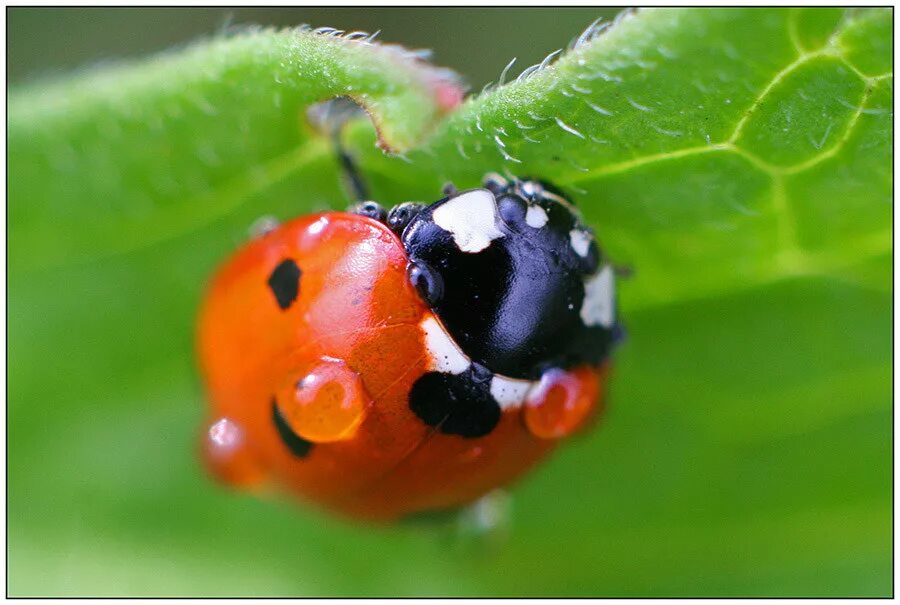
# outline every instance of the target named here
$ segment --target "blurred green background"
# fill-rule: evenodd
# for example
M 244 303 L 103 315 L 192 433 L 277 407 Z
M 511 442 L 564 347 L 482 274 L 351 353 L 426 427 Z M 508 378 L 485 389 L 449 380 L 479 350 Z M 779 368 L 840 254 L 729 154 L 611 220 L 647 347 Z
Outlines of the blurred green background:
M 191 356 L 193 320 L 199 293 L 192 267 L 160 266 L 161 258 L 183 258 L 189 249 L 199 265 L 210 266 L 235 242 L 215 240 L 215 223 L 196 241 L 188 237 L 89 263 L 11 276 L 9 302 L 8 589 L 11 595 L 408 595 L 443 596 L 512 595 L 885 595 L 891 592 L 891 291 L 882 278 L 885 258 L 855 269 L 861 280 L 803 276 L 743 292 L 624 312 L 630 338 L 618 355 L 608 414 L 597 432 L 574 440 L 514 490 L 511 536 L 499 549 L 460 547 L 444 528 L 369 528 L 348 523 L 275 497 L 261 500 L 224 491 L 205 478 L 194 451 L 203 402 Z M 343 29 L 382 30 L 381 40 L 434 49 L 434 62 L 460 71 L 475 90 L 494 79 L 513 55 L 525 67 L 565 44 L 606 9 L 10 9 L 8 13 L 8 65 L 11 85 L 19 84 L 120 58 L 137 57 L 213 34 L 226 25 L 335 25 Z M 162 270 L 173 286 L 171 297 L 142 299 L 142 281 Z M 248 225 L 263 212 L 248 202 L 227 218 L 229 225 Z M 279 214 L 288 213 L 295 190 L 286 185 Z
M 434 50 L 433 60 L 436 64 L 452 68 L 462 74 L 474 90 L 495 79 L 509 60 L 516 56 L 519 68 L 538 62 L 549 52 L 565 45 L 597 17 L 615 15 L 619 9 L 601 8 L 493 8 L 454 10 L 435 8 L 336 8 L 198 8 L 184 9 L 162 8 L 119 9 L 101 8 L 43 9 L 11 8 L 8 14 L 8 76 L 13 84 L 37 77 L 66 72 L 70 69 L 118 58 L 131 58 L 166 49 L 214 34 L 229 26 L 253 25 L 294 26 L 305 23 L 315 26 L 332 26 L 347 30 L 380 31 L 379 40 Z

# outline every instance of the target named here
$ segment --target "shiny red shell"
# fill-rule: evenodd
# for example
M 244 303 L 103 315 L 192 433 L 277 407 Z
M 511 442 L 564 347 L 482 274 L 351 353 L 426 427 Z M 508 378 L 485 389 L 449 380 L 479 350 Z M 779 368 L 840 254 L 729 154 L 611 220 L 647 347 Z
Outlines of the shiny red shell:
M 274 485 L 327 508 L 357 518 L 387 521 L 419 512 L 455 508 L 518 478 L 553 449 L 560 437 L 571 434 L 595 415 L 608 368 L 583 367 L 559 373 L 561 380 L 519 406 L 504 409 L 499 423 L 487 436 L 472 438 L 446 434 L 423 423 L 410 409 L 408 399 L 413 383 L 429 369 L 429 356 L 421 323 L 433 315 L 407 280 L 405 250 L 396 236 L 382 224 L 364 217 L 342 213 L 326 213 L 296 219 L 248 243 L 223 265 L 212 281 L 201 310 L 198 334 L 200 364 L 210 404 L 202 440 L 205 460 L 214 474 L 228 484 L 249 488 Z M 299 270 L 297 294 L 284 308 L 268 284 L 276 267 L 289 258 Z M 287 446 L 273 419 L 273 405 L 310 446 L 301 456 Z

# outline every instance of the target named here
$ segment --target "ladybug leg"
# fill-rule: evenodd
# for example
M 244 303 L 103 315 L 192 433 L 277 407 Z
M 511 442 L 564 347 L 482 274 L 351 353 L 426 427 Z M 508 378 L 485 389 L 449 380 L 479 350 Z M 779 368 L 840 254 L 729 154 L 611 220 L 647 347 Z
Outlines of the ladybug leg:
M 616 278 L 629 279 L 633 277 L 635 273 L 635 269 L 632 265 L 622 264 L 613 264 L 613 271 Z
M 349 207 L 348 211 L 354 214 L 365 216 L 386 224 L 387 212 L 381 205 L 373 201 L 361 201 Z
M 448 182 L 442 187 L 442 191 L 443 195 L 448 196 L 455 196 L 458 192 L 458 188 L 452 182 Z
M 349 190 L 353 200 L 363 201 L 369 198 L 368 189 L 353 157 L 347 150 L 343 143 L 341 136 L 343 128 L 350 120 L 364 114 L 363 109 L 355 102 L 347 98 L 338 98 L 314 105 L 308 110 L 307 117 L 312 125 L 326 135 L 330 136 L 334 145 L 345 185 Z
M 252 239 L 256 239 L 265 235 L 275 230 L 280 226 L 280 222 L 276 217 L 269 215 L 264 215 L 252 223 L 249 228 L 249 234 Z
M 343 178 L 353 197 L 357 200 L 365 200 L 369 197 L 368 193 L 368 189 L 354 159 L 345 148 L 341 139 L 341 129 L 337 127 L 332 134 L 333 140 L 343 174 Z
M 623 326 L 621 322 L 616 322 L 612 329 L 612 340 L 614 345 L 619 345 L 625 341 L 628 337 L 628 333 L 624 326 Z
M 509 537 L 512 515 L 512 499 L 506 491 L 501 489 L 497 489 L 488 493 L 469 505 L 459 510 L 456 522 L 457 541 L 462 547 L 475 548 L 481 550 L 493 550 L 498 549 L 506 543 Z
M 482 182 L 484 187 L 490 191 L 496 196 L 505 192 L 509 186 L 509 181 L 504 177 L 497 173 L 493 172 L 485 175 Z
M 425 208 L 424 204 L 413 202 L 406 202 L 393 207 L 387 214 L 387 226 L 399 236 L 405 228 L 421 210 Z
M 505 544 L 509 536 L 512 514 L 512 499 L 504 489 L 495 489 L 464 507 L 418 512 L 399 519 L 403 525 L 435 533 L 451 548 L 468 551 L 477 551 L 496 550 Z

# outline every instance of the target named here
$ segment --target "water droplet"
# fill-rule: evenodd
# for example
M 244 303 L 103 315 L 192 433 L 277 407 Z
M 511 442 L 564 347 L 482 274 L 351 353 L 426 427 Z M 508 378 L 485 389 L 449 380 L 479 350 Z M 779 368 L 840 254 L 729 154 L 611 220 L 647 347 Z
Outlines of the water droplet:
M 589 415 L 598 397 L 598 378 L 591 368 L 580 368 L 572 371 L 565 371 L 557 369 L 549 370 L 542 375 L 539 383 L 527 397 L 524 412 L 525 423 L 530 432 L 539 438 L 550 439 L 565 437 L 575 432 Z
M 359 376 L 342 361 L 323 357 L 314 367 L 300 375 L 292 377 L 276 395 L 276 400 L 282 415 L 294 432 L 304 439 L 316 443 L 324 443 L 344 440 L 352 438 L 364 418 L 366 408 L 370 401 Z
M 211 424 L 204 438 L 204 459 L 210 472 L 221 481 L 234 487 L 247 488 L 261 484 L 266 478 L 266 474 L 252 450 L 248 436 L 243 427 L 236 421 L 223 416 Z
M 211 425 L 208 431 L 208 437 L 212 448 L 221 452 L 228 452 L 233 450 L 239 445 L 242 436 L 242 432 L 238 424 L 228 418 L 223 417 L 219 419 Z

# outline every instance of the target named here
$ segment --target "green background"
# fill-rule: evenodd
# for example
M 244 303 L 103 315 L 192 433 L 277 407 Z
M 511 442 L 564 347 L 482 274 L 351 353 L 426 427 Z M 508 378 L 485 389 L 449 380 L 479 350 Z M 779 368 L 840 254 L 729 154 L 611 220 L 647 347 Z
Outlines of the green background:
M 218 488 L 205 477 L 195 455 L 203 403 L 192 355 L 192 321 L 205 277 L 262 213 L 287 218 L 312 208 L 344 206 L 333 161 L 326 148 L 308 142 L 311 153 L 282 179 L 265 175 L 233 204 L 220 197 L 183 214 L 177 198 L 144 199 L 132 183 L 127 205 L 68 189 L 115 186 L 116 168 L 143 152 L 78 157 L 72 165 L 91 174 L 60 178 L 29 159 L 52 147 L 57 160 L 66 135 L 101 150 L 108 123 L 70 111 L 54 113 L 54 99 L 20 104 L 12 123 L 10 185 L 8 560 L 10 595 L 636 595 L 888 595 L 891 586 L 891 133 L 892 80 L 882 17 L 863 18 L 843 36 L 841 58 L 813 56 L 843 11 L 697 13 L 683 21 L 654 16 L 647 26 L 657 65 L 638 56 L 636 72 L 600 100 L 620 117 L 603 127 L 606 115 L 557 106 L 571 125 L 609 140 L 597 146 L 555 131 L 543 145 L 528 145 L 509 126 L 547 80 L 537 78 L 482 98 L 445 127 L 412 164 L 376 155 L 370 127 L 350 133 L 379 200 L 427 198 L 447 177 L 466 187 L 505 153 L 520 157 L 526 167 L 582 192 L 586 215 L 614 256 L 632 264 L 636 275 L 620 285 L 628 340 L 618 353 L 607 413 L 598 431 L 576 439 L 514 489 L 510 533 L 503 545 L 461 545 L 448 527 L 371 528 L 348 523 L 279 498 L 255 499 Z M 136 57 L 218 31 L 231 12 L 233 23 L 329 25 L 383 31 L 382 39 L 435 49 L 435 62 L 460 71 L 478 91 L 515 55 L 520 68 L 563 46 L 602 11 L 587 9 L 319 9 L 315 10 L 9 9 L 9 69 L 14 86 L 115 57 Z M 474 121 L 511 136 L 472 163 L 447 151 Z M 642 49 L 640 31 L 619 44 L 630 60 Z M 789 71 L 792 43 L 801 48 L 802 66 Z M 582 163 L 554 165 L 557 151 Z M 613 61 L 615 49 L 599 49 L 600 61 Z M 845 60 L 866 74 L 857 77 L 845 69 Z M 273 142 L 286 131 L 272 122 Z M 561 66 L 561 82 L 577 68 Z
M 118 58 L 138 57 L 193 41 L 199 37 L 212 35 L 230 26 L 263 25 L 290 27 L 302 24 L 339 27 L 346 30 L 381 31 L 379 39 L 403 44 L 410 48 L 432 49 L 434 63 L 457 70 L 476 91 L 495 79 L 511 57 L 517 57 L 520 67 L 538 62 L 550 51 L 567 44 L 571 38 L 597 17 L 615 15 L 619 9 L 599 8 L 494 8 L 451 10 L 436 8 L 241 8 L 39 9 L 13 8 L 8 13 L 10 82 L 16 83 Z

